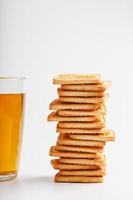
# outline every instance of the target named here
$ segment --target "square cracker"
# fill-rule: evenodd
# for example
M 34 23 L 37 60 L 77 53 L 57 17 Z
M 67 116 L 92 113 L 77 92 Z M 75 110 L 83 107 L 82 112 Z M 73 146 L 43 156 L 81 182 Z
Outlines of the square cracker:
M 94 170 L 77 170 L 73 171 L 69 170 L 71 171 L 67 170 L 61 170 L 59 173 L 59 175 L 64 176 L 83 176 L 87 177 L 85 176 L 95 177 L 102 176 L 106 175 L 105 170 L 106 169 L 98 169 Z
M 75 122 L 82 122 L 80 121 L 85 122 L 101 121 L 101 122 L 103 121 L 103 117 L 102 115 L 96 116 L 59 116 L 57 111 L 54 111 L 56 112 L 51 112 L 53 113 L 49 114 L 48 118 L 48 121 L 59 121 L 70 122 L 74 121 Z
M 102 153 L 103 151 L 103 147 L 99 147 L 89 146 L 85 147 L 87 146 L 75 146 L 61 145 L 56 145 L 54 148 L 57 150 L 67 152 L 65 151 L 70 152 L 76 152 L 91 153 Z
M 83 103 L 86 104 L 84 103 L 89 104 L 101 104 L 99 103 L 104 104 L 108 96 L 107 95 L 104 97 L 65 97 L 63 96 L 59 97 L 59 101 L 63 103 L 78 103 L 76 104 L 80 103 L 79 104 Z
M 61 98 L 62 96 L 65 97 L 104 97 L 106 95 L 105 92 L 100 92 L 90 91 L 92 92 L 84 91 L 77 91 L 71 90 L 73 91 L 68 90 L 67 92 L 67 90 L 63 90 L 60 88 L 58 88 L 58 90 L 57 88 L 58 94 Z
M 99 147 L 103 147 L 105 144 L 105 142 L 101 141 L 94 141 L 80 140 L 74 140 L 69 137 L 68 134 L 60 134 L 58 138 L 57 143 L 60 145 L 77 146 L 90 146 Z
M 72 128 L 77 129 L 100 129 L 105 128 L 105 122 L 89 122 L 91 123 L 83 122 L 58 122 L 57 127 L 59 128 L 74 129 Z
M 111 82 L 109 81 L 105 81 L 100 84 L 74 84 L 76 85 L 72 84 L 63 84 L 61 85 L 61 89 L 65 91 L 65 90 L 68 91 L 83 91 L 92 92 L 90 91 L 95 92 L 102 92 L 106 90 L 111 86 Z
M 95 134 L 93 135 L 97 134 L 95 135 L 100 134 L 101 134 L 105 131 L 104 130 L 103 128 L 95 129 L 89 129 L 75 128 L 59 128 L 57 125 L 56 132 L 63 134 L 61 133 L 67 133 L 82 134 L 92 134 L 90 135 Z
M 60 158 L 59 161 L 61 163 L 72 164 L 76 164 L 79 165 L 77 164 L 84 165 L 98 165 L 102 166 L 100 165 L 104 166 L 105 164 L 105 159 L 103 155 L 103 158 L 96 159 L 92 158 L 94 159 L 87 158 L 89 159 L 85 158 Z
M 80 152 L 76 152 L 66 151 L 56 150 L 56 147 L 52 146 L 49 153 L 50 156 L 58 157 L 62 157 L 66 158 L 64 157 L 69 158 L 102 158 L 102 154 L 100 153 L 92 153 Z
M 98 169 L 105 170 L 105 166 L 95 165 L 81 165 L 77 164 L 79 165 L 75 164 L 64 164 L 59 162 L 59 159 L 53 159 L 52 161 L 51 159 L 51 164 L 54 169 L 61 170 L 71 170 L 71 171 L 75 170 L 73 171 L 78 170 L 96 170 Z
M 68 110 L 96 110 L 100 108 L 101 108 L 102 104 L 101 103 L 97 104 L 92 104 L 80 103 L 82 104 L 78 103 L 77 104 L 75 103 L 63 103 L 58 99 L 54 100 L 54 101 L 50 103 L 49 108 L 51 110 L 65 110 L 63 109 Z
M 98 74 L 62 74 L 55 76 L 53 79 L 53 84 L 97 84 L 102 82 L 101 80 L 101 76 Z
M 115 139 L 115 134 L 113 130 L 104 130 L 104 132 L 100 134 L 94 134 L 96 135 L 92 134 L 93 135 L 89 134 L 76 134 L 72 133 L 74 134 L 69 134 L 69 137 L 75 140 L 77 139 L 78 140 L 86 140 L 103 141 L 105 142 L 110 141 L 114 141 Z
M 72 183 L 102 183 L 103 181 L 103 177 L 96 177 L 84 176 L 86 177 L 80 176 L 63 176 L 57 173 L 54 178 L 54 181 L 57 182 Z
M 100 108 L 96 110 L 92 111 L 82 110 L 58 110 L 58 115 L 61 116 L 72 117 L 87 116 L 99 116 L 104 115 L 102 116 L 106 115 L 106 110 L 103 106 L 102 108 Z

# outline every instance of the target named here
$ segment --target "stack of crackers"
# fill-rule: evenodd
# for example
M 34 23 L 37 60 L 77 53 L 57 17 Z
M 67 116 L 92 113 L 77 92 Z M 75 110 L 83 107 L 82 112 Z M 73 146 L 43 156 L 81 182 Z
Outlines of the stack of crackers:
M 105 119 L 106 111 L 105 106 L 105 102 L 108 96 L 106 91 L 110 85 L 110 81 L 103 81 L 100 75 L 94 74 L 63 74 L 58 76 L 53 79 L 53 84 L 60 84 L 60 87 L 57 89 L 59 98 L 53 101 L 50 105 L 50 109 L 55 110 L 48 117 L 48 121 L 56 121 L 58 122 L 56 130 L 59 134 L 56 145 L 51 147 L 50 152 L 50 156 L 58 157 L 60 158 L 51 160 L 52 168 L 59 170 L 54 179 L 55 182 L 70 182 L 93 183 L 98 183 L 103 182 L 103 178 L 106 173 L 105 169 L 106 163 L 105 155 L 103 154 L 103 150 L 105 145 L 107 141 L 114 141 L 115 135 L 113 131 L 106 129 Z

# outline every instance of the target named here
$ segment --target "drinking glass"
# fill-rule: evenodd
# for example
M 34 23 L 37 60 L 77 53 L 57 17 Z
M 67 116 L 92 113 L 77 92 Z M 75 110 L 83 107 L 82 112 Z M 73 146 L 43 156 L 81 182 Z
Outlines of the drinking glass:
M 17 175 L 18 169 L 18 165 L 20 153 L 21 142 L 22 138 L 23 116 L 24 98 L 24 94 L 23 87 L 25 78 L 21 77 L 0 77 L 0 181 L 9 180 L 14 179 Z

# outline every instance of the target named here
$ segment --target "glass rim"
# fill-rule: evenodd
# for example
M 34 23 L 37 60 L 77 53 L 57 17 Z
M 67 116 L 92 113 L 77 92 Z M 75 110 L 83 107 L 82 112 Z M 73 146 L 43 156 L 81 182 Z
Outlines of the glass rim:
M 0 76 L 0 80 L 11 80 L 9 79 L 14 80 L 25 80 L 26 78 L 27 77 L 22 77 L 8 76 Z

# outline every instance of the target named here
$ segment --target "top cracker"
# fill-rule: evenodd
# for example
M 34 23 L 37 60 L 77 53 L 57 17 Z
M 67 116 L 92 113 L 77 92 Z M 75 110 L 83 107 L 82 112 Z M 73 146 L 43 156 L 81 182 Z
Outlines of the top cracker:
M 54 77 L 53 80 L 53 84 L 100 84 L 102 82 L 101 77 L 99 74 L 61 74 L 59 75 Z

